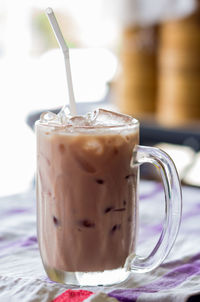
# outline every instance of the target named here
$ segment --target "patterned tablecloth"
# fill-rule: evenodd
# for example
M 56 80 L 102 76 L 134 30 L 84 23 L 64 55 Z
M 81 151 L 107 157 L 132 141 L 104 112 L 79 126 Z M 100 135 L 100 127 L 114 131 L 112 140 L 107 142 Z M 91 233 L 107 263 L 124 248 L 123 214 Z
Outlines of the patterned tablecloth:
M 22 194 L 13 196 L 1 197 L 0 204 L 0 301 L 8 302 L 51 301 L 69 288 L 67 286 L 51 282 L 47 277 L 43 269 L 39 253 L 36 235 L 36 212 L 34 188 Z M 121 301 L 200 301 L 200 188 L 183 187 L 183 214 L 181 228 L 176 242 L 171 252 L 163 264 L 153 272 L 145 274 L 134 274 L 121 285 L 105 288 L 85 288 L 96 293 L 100 290 L 109 296 Z M 152 182 L 142 181 L 140 185 L 140 225 L 138 249 L 138 253 L 145 255 L 150 251 L 158 238 L 163 225 L 161 225 L 164 213 L 164 197 L 161 184 Z

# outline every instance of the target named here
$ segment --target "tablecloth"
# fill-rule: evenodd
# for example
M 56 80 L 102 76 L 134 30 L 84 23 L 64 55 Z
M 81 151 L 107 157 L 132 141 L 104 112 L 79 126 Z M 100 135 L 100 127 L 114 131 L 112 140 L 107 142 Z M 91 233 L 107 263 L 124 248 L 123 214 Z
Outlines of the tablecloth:
M 76 289 L 77 288 L 51 282 L 47 277 L 43 268 L 39 253 L 36 232 L 36 213 L 35 188 L 33 186 L 28 190 L 18 195 L 3 197 L 0 198 L 0 301 L 8 302 L 24 302 L 51 301 L 56 297 L 60 295 L 68 289 Z M 200 188 L 183 187 L 183 212 L 181 228 L 174 246 L 170 253 L 162 265 L 152 272 L 144 274 L 132 274 L 128 280 L 117 286 L 98 288 L 84 288 L 96 293 L 100 291 L 106 293 L 107 296 L 112 297 L 120 301 L 200 301 Z M 145 255 L 150 252 L 158 239 L 161 230 L 164 210 L 164 196 L 161 184 L 155 182 L 145 181 L 141 181 L 140 186 L 140 224 L 138 248 L 138 253 Z

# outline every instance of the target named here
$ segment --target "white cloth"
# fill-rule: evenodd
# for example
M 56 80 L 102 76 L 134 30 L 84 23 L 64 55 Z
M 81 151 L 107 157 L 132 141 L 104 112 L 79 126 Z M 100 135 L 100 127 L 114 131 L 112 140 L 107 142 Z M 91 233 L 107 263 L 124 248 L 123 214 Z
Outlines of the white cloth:
M 110 297 L 106 294 L 102 292 L 100 292 L 95 294 L 94 294 L 90 296 L 90 297 L 83 301 L 88 302 L 103 302 L 101 301 L 108 302 L 115 302 L 119 301 L 114 298 Z
M 69 288 L 68 286 L 51 282 L 47 277 L 44 271 L 40 257 L 38 247 L 36 236 L 36 215 L 34 189 L 26 193 L 18 195 L 6 197 L 0 199 L 0 215 L 1 219 L 0 228 L 0 301 L 9 302 L 49 302 Z M 85 288 L 96 293 L 101 291 L 121 301 L 146 301 L 150 302 L 161 301 L 179 301 L 183 302 L 196 293 L 200 294 L 200 189 L 189 187 L 183 187 L 183 216 L 181 228 L 176 242 L 171 252 L 165 261 L 159 268 L 152 272 L 145 274 L 132 274 L 129 279 L 122 284 L 115 286 L 104 288 Z M 141 219 L 139 237 L 139 244 L 138 253 L 146 255 L 150 252 L 159 237 L 164 210 L 164 197 L 161 185 L 153 182 L 141 182 L 140 187 L 140 215 Z

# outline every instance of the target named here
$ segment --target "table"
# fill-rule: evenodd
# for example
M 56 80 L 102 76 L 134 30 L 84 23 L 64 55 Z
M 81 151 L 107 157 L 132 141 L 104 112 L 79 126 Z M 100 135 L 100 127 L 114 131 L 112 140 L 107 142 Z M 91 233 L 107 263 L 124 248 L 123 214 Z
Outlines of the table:
M 8 302 L 24 302 L 51 301 L 69 288 L 75 288 L 51 282 L 47 277 L 43 269 L 38 248 L 36 233 L 36 213 L 35 190 L 34 185 L 26 191 L 17 195 L 2 197 L 0 199 L 0 216 L 1 220 L 0 227 L 0 301 Z M 116 286 L 101 288 L 85 288 L 94 292 L 103 291 L 108 295 L 116 298 L 120 301 L 191 301 L 200 301 L 200 188 L 183 187 L 183 212 L 181 228 L 175 245 L 167 258 L 161 266 L 153 272 L 145 274 L 134 274 L 122 284 Z M 161 184 L 156 182 L 146 181 L 141 181 L 140 186 L 140 223 L 138 253 L 146 255 L 153 247 L 160 234 L 164 210 L 164 197 Z

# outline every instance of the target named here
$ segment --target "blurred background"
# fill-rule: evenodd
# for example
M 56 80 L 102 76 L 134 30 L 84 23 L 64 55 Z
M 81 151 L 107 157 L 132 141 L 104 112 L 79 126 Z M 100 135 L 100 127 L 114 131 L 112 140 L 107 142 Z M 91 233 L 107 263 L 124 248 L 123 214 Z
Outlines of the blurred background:
M 35 170 L 35 138 L 32 125 L 42 111 L 55 110 L 68 103 L 68 98 L 63 57 L 59 49 L 44 11 L 49 5 L 53 8 L 64 36 L 70 48 L 70 56 L 75 95 L 80 115 L 97 107 L 112 109 L 134 116 L 141 121 L 141 144 L 158 146 L 167 151 L 175 161 L 182 183 L 200 187 L 200 54 L 200 0 L 85 0 L 29 1 L 0 0 L 0 93 L 1 107 L 0 128 L 1 142 L 0 165 L 0 195 L 10 195 L 26 190 L 32 183 Z M 145 165 L 142 171 L 142 178 L 158 179 L 157 171 Z

